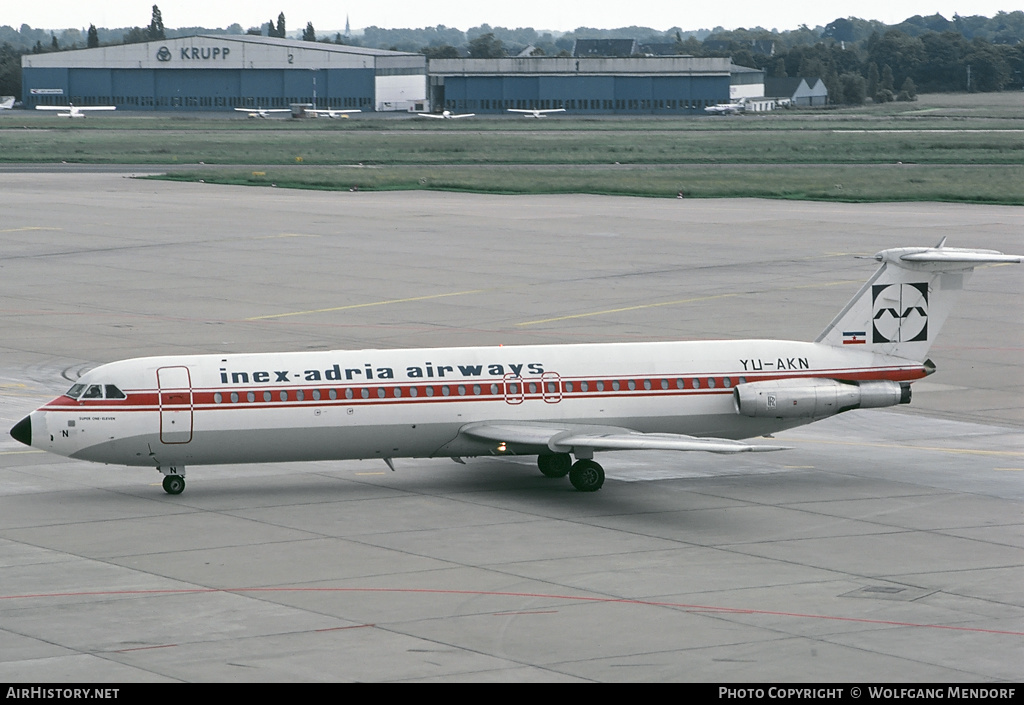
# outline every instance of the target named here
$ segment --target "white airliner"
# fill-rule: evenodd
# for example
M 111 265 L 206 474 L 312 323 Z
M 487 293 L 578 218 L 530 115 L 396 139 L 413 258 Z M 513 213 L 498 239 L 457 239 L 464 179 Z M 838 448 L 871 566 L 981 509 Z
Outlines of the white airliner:
M 333 119 L 338 118 L 347 118 L 349 114 L 359 113 L 362 111 L 358 109 L 347 109 L 341 110 L 308 108 L 303 111 L 304 113 L 315 118 L 323 116 Z
M 417 113 L 418 118 L 419 117 L 438 119 L 455 119 L 466 118 L 475 116 L 475 113 L 461 114 L 454 114 L 447 110 L 444 110 L 441 114 L 427 113 Z
M 87 112 L 98 111 L 112 111 L 116 110 L 116 106 L 76 106 L 70 104 L 66 106 L 47 106 L 37 105 L 36 110 L 53 111 L 64 111 L 66 112 L 58 112 L 57 117 L 80 118 L 85 118 Z
M 993 251 L 944 247 L 883 249 L 873 257 L 882 265 L 814 342 L 755 340 L 597 344 L 200 355 L 139 358 L 105 364 L 86 373 L 66 392 L 15 424 L 10 435 L 24 444 L 65 456 L 109 464 L 156 467 L 164 476 L 163 488 L 172 495 L 184 491 L 185 465 L 380 458 L 393 468 L 392 458 L 537 455 L 540 472 L 550 477 L 568 476 L 578 491 L 597 491 L 604 482 L 604 470 L 592 459 L 596 451 L 650 449 L 728 453 L 779 450 L 779 446 L 741 441 L 805 424 L 852 409 L 891 406 L 911 401 L 910 383 L 935 371 L 925 355 L 976 265 L 1021 262 L 1022 257 Z
M 557 109 L 507 109 L 508 112 L 523 114 L 525 117 L 542 118 L 548 114 L 561 112 L 565 112 L 565 108 L 561 108 Z
M 269 118 L 271 114 L 287 113 L 291 113 L 291 109 L 264 109 L 258 107 L 254 109 L 250 108 L 243 108 L 235 107 L 235 111 L 247 113 L 248 117 L 253 119 L 258 118 L 264 119 Z

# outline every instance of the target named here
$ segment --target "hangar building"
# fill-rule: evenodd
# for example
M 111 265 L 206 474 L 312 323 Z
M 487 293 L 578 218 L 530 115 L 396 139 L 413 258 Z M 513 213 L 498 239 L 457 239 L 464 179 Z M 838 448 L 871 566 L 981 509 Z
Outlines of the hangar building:
M 199 35 L 158 41 L 40 54 L 27 54 L 22 57 L 23 104 L 31 110 L 38 105 L 114 105 L 123 110 L 223 110 L 235 107 L 287 108 L 291 103 L 313 103 L 319 107 L 371 111 L 396 110 L 423 109 L 426 96 L 426 58 L 421 54 L 245 35 Z
M 549 57 L 519 57 L 491 59 L 432 59 L 429 66 L 430 100 L 433 108 L 480 113 L 499 113 L 510 109 L 541 109 L 562 108 L 575 113 L 656 114 L 675 115 L 700 113 L 707 106 L 730 101 L 731 86 L 736 66 L 727 58 L 664 57 L 602 58 Z M 756 73 L 763 87 L 763 72 L 745 69 Z M 757 80 L 744 74 L 744 81 Z

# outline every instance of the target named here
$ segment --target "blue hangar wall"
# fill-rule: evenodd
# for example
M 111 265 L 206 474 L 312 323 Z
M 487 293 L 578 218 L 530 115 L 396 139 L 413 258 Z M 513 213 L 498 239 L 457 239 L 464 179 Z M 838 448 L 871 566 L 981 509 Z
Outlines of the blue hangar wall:
M 193 110 L 222 110 L 237 107 L 287 108 L 290 103 L 314 103 L 322 107 L 374 110 L 387 101 L 425 98 L 426 61 L 423 55 L 282 39 L 239 35 L 199 35 L 169 40 L 22 56 L 23 102 L 28 109 L 40 105 L 114 105 L 122 109 L 155 110 L 182 108 Z
M 430 97 L 435 110 L 441 107 L 457 112 L 500 113 L 510 109 L 541 109 L 562 108 L 576 113 L 646 114 L 677 114 L 702 113 L 707 106 L 730 101 L 730 59 L 696 59 L 689 57 L 654 58 L 598 59 L 542 58 L 432 60 L 429 65 Z
M 375 74 L 374 69 L 351 69 L 298 71 L 282 69 L 211 69 L 200 71 L 185 69 L 160 69 L 24 68 L 23 73 L 23 102 L 28 109 L 39 105 L 114 105 L 121 109 L 141 110 L 178 108 L 222 110 L 235 107 L 287 108 L 290 103 L 314 103 L 314 77 L 317 103 L 321 107 L 374 110 Z

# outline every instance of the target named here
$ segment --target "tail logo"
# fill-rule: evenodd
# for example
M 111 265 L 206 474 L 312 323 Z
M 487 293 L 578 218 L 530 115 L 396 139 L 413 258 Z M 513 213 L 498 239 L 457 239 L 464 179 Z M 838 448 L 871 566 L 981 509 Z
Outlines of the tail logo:
M 873 312 L 873 343 L 914 342 L 927 341 L 928 299 L 928 283 L 894 283 L 872 286 Z

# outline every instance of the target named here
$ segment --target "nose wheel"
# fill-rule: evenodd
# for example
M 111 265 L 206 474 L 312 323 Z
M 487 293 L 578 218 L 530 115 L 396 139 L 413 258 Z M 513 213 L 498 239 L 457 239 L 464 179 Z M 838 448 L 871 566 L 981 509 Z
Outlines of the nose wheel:
M 163 483 L 163 488 L 168 494 L 175 495 L 181 494 L 185 488 L 185 480 L 181 476 L 169 475 L 164 477 Z
M 165 492 L 171 495 L 179 495 L 185 490 L 185 469 L 182 467 L 168 467 L 166 468 L 158 468 L 164 475 L 162 485 Z

